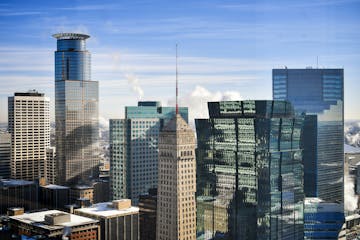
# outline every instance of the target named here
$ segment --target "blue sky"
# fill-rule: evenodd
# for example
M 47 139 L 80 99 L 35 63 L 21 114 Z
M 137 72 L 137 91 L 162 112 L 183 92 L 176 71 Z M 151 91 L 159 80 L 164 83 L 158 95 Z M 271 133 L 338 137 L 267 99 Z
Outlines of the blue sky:
M 192 108 L 192 117 L 202 117 L 206 111 L 206 101 L 225 99 L 271 99 L 271 69 L 286 66 L 292 68 L 316 67 L 318 55 L 319 67 L 343 67 L 345 71 L 345 119 L 360 119 L 360 80 L 360 0 L 264 1 L 228 1 L 224 0 L 214 1 L 209 0 L 185 1 L 112 1 L 66 0 L 60 1 L 36 0 L 1 0 L 0 5 L 0 121 L 7 121 L 7 97 L 17 91 L 26 91 L 34 88 L 46 94 L 53 100 L 54 92 L 54 53 L 57 41 L 51 37 L 52 33 L 73 31 L 91 34 L 86 47 L 92 54 L 92 79 L 100 82 L 100 114 L 103 119 L 123 117 L 125 105 L 136 105 L 138 100 L 159 100 L 166 104 L 172 104 L 174 97 L 175 65 L 175 44 L 179 43 L 179 63 L 181 104 Z

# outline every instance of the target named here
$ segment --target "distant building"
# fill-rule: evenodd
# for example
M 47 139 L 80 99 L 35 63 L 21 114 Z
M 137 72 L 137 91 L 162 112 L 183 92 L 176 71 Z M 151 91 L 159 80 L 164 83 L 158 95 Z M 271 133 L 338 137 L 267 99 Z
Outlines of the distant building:
M 197 174 L 197 236 L 199 240 L 226 239 L 303 239 L 303 204 L 304 199 L 302 153 L 300 143 L 303 124 L 303 117 L 295 116 L 294 109 L 288 101 L 225 101 L 208 103 L 210 119 L 195 119 L 197 134 L 196 168 Z
M 336 240 L 340 237 L 344 237 L 339 235 L 342 231 L 343 226 L 345 218 L 344 217 L 343 207 L 342 204 L 322 201 L 321 199 L 317 198 L 306 198 L 304 206 L 304 239 L 308 240 L 323 239 L 331 239 Z
M 11 137 L 10 133 L 3 131 L 0 130 L 0 178 L 10 178 L 11 174 L 11 169 L 10 165 L 11 159 Z
M 345 227 L 346 238 L 344 239 L 349 240 L 358 240 L 360 237 L 360 215 L 357 213 L 345 217 L 345 223 L 343 227 L 344 229 Z
M 50 100 L 42 93 L 33 90 L 28 92 L 16 92 L 13 96 L 8 98 L 8 117 L 9 131 L 11 135 L 12 142 L 11 151 L 11 178 L 27 180 L 35 180 L 46 176 L 46 150 L 50 145 Z
M 96 219 L 100 222 L 101 234 L 101 240 L 139 240 L 139 208 L 131 206 L 131 200 L 127 199 L 123 199 L 121 200 L 115 200 L 112 202 L 107 202 L 95 204 L 88 208 L 80 208 L 75 210 L 75 214 L 91 218 Z
M 150 189 L 148 194 L 139 196 L 139 203 L 138 208 L 139 206 L 140 224 L 140 239 L 155 240 L 156 240 L 156 227 L 157 204 L 157 189 Z
M 70 203 L 76 203 L 77 200 L 86 199 L 91 203 L 93 203 L 94 189 L 94 187 L 93 186 L 85 185 L 76 185 L 70 188 Z
M 56 182 L 57 171 L 56 154 L 56 148 L 54 147 L 50 147 L 46 149 L 46 168 L 47 170 L 46 175 L 46 179 L 49 184 L 55 184 Z
M 99 134 L 98 105 L 99 95 L 98 97 L 99 82 L 91 80 L 91 54 L 86 48 L 86 41 L 90 36 L 85 34 L 71 33 L 59 33 L 52 36 L 57 39 L 57 49 L 55 53 L 55 111 L 57 164 L 58 173 L 57 178 L 57 184 L 62 185 L 73 185 L 87 183 L 92 179 L 98 177 L 98 167 L 100 159 L 98 142 Z
M 180 114 L 176 114 L 161 130 L 159 138 L 159 163 L 157 209 L 156 239 L 161 240 L 169 239 L 170 240 L 196 240 L 196 204 L 195 199 L 196 185 L 195 136 L 194 132 Z
M 110 173 L 110 162 L 108 161 L 104 162 L 102 162 L 99 167 L 99 172 L 100 170 L 99 177 L 100 178 L 105 179 L 109 179 Z
M 37 239 L 68 239 L 91 240 L 100 240 L 100 231 L 99 222 L 93 219 L 71 214 L 56 210 L 44 211 L 31 213 L 27 213 L 10 217 L 10 222 L 9 224 L 14 234 L 26 237 L 37 237 Z
M 15 207 L 20 207 L 25 208 L 26 211 L 31 210 L 38 209 L 38 185 L 34 181 L 30 181 L 10 179 L 0 179 L 0 215 L 6 213 L 8 208 Z
M 95 203 L 108 202 L 110 199 L 110 187 L 109 180 L 102 179 L 98 179 L 92 183 L 93 191 L 93 203 Z
M 70 189 L 69 187 L 50 184 L 44 186 L 40 186 L 39 191 L 39 203 L 43 206 L 41 207 L 51 209 L 66 210 L 65 206 L 71 203 L 69 197 L 70 193 Z
M 162 107 L 159 102 L 138 102 L 138 106 L 125 107 L 125 119 L 110 119 L 110 186 L 112 199 L 131 198 L 134 205 L 138 205 L 138 199 L 141 194 L 146 194 L 150 188 L 156 188 L 158 181 L 158 140 L 160 131 L 175 114 L 175 107 Z M 187 123 L 188 120 L 188 108 L 179 108 L 180 113 Z
M 306 113 L 303 136 L 304 178 L 304 187 L 306 197 L 317 197 L 327 201 L 344 203 L 344 152 L 343 148 L 344 138 L 344 69 L 314 69 L 310 68 L 302 69 L 286 69 L 273 69 L 272 73 L 273 81 L 273 100 L 289 100 L 298 114 Z

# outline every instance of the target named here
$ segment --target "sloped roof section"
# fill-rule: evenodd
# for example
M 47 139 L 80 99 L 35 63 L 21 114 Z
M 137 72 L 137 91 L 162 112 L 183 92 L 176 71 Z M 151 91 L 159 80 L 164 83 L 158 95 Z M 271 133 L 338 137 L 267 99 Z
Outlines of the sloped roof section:
M 186 122 L 181 116 L 180 114 L 176 114 L 165 126 L 162 131 L 167 132 L 185 131 L 189 131 L 188 130 L 192 131 L 192 130 L 188 124 Z

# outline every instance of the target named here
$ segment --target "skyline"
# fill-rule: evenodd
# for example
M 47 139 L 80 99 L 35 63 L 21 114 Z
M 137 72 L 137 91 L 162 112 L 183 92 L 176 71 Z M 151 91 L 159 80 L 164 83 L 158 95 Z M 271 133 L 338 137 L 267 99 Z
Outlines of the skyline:
M 305 1 L 298 3 L 290 3 L 286 1 L 259 1 L 255 2 L 217 1 L 193 3 L 189 1 L 167 3 L 166 1 L 128 1 L 118 4 L 113 1 L 67 1 L 61 4 L 47 1 L 37 1 L 35 5 L 30 2 L 4 0 L 0 5 L 0 122 L 7 122 L 7 97 L 12 95 L 15 91 L 26 91 L 34 88 L 50 97 L 52 120 L 54 120 L 54 53 L 56 49 L 56 42 L 50 35 L 60 32 L 79 32 L 91 35 L 86 47 L 92 54 L 92 80 L 99 81 L 100 93 L 100 115 L 105 122 L 108 118 L 124 118 L 124 106 L 136 106 L 138 100 L 159 100 L 164 105 L 175 105 L 175 44 L 179 43 L 179 59 L 180 105 L 189 107 L 189 118 L 207 117 L 206 101 L 254 99 L 271 99 L 271 69 L 282 67 L 295 68 L 316 67 L 318 57 L 319 67 L 334 68 L 344 68 L 345 76 L 345 119 L 360 119 L 360 112 L 355 105 L 360 99 L 358 92 L 360 85 L 357 80 L 360 70 L 356 64 L 360 59 L 360 17 L 358 13 L 360 9 L 360 0 Z

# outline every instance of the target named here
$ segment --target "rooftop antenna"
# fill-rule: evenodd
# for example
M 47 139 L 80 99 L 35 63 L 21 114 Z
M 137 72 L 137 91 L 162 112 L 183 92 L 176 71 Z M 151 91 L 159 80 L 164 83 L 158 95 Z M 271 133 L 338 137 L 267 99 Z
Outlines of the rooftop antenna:
M 178 111 L 178 44 L 176 44 L 176 114 L 180 113 Z
M 318 55 L 317 57 L 317 70 L 318 68 Z

